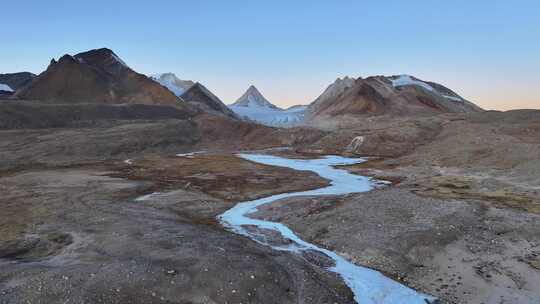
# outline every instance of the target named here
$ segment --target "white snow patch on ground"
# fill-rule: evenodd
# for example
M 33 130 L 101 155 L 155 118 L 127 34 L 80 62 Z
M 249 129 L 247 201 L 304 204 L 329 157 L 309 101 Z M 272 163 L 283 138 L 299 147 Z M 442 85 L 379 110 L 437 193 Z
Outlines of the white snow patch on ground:
M 149 200 L 155 196 L 160 194 L 160 192 L 155 192 L 153 193 L 141 196 L 135 199 L 135 201 L 145 201 Z
M 133 163 L 131 159 L 126 159 L 128 160 L 124 160 L 124 163 L 130 165 L 134 164 Z
M 0 83 L 0 90 L 2 91 L 13 92 L 13 89 L 9 86 L 6 84 L 4 84 Z
M 339 274 L 354 293 L 354 298 L 358 303 L 367 304 L 390 304 L 401 303 L 426 304 L 426 300 L 433 300 L 434 298 L 417 292 L 386 277 L 377 271 L 356 265 L 335 253 L 326 249 L 318 247 L 301 239 L 291 230 L 286 226 L 282 224 L 248 217 L 249 214 L 256 212 L 258 207 L 285 198 L 299 196 L 332 195 L 338 195 L 368 191 L 374 188 L 376 183 L 368 177 L 355 175 L 341 169 L 334 168 L 333 166 L 359 163 L 365 160 L 359 159 L 346 158 L 338 156 L 328 156 L 324 158 L 311 160 L 288 159 L 274 156 L 258 154 L 240 154 L 239 156 L 248 160 L 264 164 L 290 168 L 298 170 L 307 170 L 312 171 L 331 181 L 331 185 L 323 188 L 307 191 L 280 194 L 251 201 L 241 202 L 218 217 L 224 226 L 235 233 L 246 236 L 257 242 L 270 246 L 275 250 L 298 252 L 309 250 L 314 250 L 326 255 L 335 261 L 335 266 L 329 268 L 329 270 Z M 259 228 L 277 231 L 284 237 L 292 241 L 292 245 L 284 246 L 272 246 L 259 240 L 255 232 L 250 232 L 244 228 L 249 225 L 253 225 Z
M 177 154 L 175 155 L 178 157 L 193 158 L 195 155 L 205 153 L 205 151 L 198 151 L 196 152 L 192 152 Z
M 396 79 L 391 79 L 392 83 L 394 87 L 404 86 L 411 85 L 415 85 L 420 86 L 430 91 L 435 91 L 433 87 L 426 83 L 418 80 L 413 79 L 410 75 L 401 75 Z

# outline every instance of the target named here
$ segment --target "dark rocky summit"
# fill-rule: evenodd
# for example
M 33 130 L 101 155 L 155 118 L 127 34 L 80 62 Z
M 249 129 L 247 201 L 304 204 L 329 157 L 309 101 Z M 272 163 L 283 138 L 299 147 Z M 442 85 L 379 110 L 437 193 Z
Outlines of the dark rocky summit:
M 57 61 L 53 59 L 47 70 L 39 75 L 27 86 L 16 92 L 15 96 L 21 99 L 39 100 L 44 102 L 57 103 L 131 103 L 181 106 L 180 100 L 171 92 L 147 77 L 132 70 L 110 49 L 103 48 L 80 53 L 74 56 L 64 55 Z

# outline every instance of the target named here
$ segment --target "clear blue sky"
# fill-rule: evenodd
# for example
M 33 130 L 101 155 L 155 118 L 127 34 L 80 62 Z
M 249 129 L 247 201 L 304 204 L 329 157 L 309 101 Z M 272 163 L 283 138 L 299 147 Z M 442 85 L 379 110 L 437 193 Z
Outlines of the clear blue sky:
M 0 14 L 0 73 L 28 70 L 35 73 L 43 71 L 51 58 L 99 47 L 110 47 L 133 68 L 141 73 L 174 72 L 181 78 L 201 81 L 226 102 L 233 102 L 251 84 L 255 85 L 273 102 L 281 106 L 310 102 L 335 78 L 346 75 L 355 76 L 385 75 L 406 73 L 445 84 L 467 98 L 486 108 L 503 109 L 528 107 L 540 109 L 540 2 L 531 0 L 502 1 L 498 0 L 406 1 L 338 1 L 114 1 L 33 1 L 3 1 Z

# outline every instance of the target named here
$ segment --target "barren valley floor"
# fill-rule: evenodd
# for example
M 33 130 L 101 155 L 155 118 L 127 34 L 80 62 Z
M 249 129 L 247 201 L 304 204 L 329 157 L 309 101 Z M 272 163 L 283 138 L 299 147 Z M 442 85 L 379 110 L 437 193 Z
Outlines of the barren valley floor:
M 313 173 L 257 164 L 239 158 L 230 153 L 210 152 L 184 157 L 150 154 L 123 160 L 31 168 L 4 173 L 0 179 L 2 214 L 0 220 L 0 252 L 1 256 L 0 303 L 62 303 L 67 302 L 149 303 L 352 303 L 352 293 L 340 278 L 324 269 L 324 260 L 277 251 L 226 231 L 215 221 L 217 216 L 238 202 L 280 193 L 319 188 L 328 183 Z M 360 265 L 374 268 L 415 289 L 440 297 L 443 303 L 531 303 L 540 296 L 536 287 L 540 282 L 540 217 L 537 213 L 499 205 L 493 200 L 465 194 L 449 197 L 432 194 L 436 190 L 461 188 L 448 182 L 426 189 L 417 184 L 428 175 L 413 174 L 405 170 L 373 168 L 379 176 L 401 176 L 402 183 L 366 193 L 339 196 L 290 198 L 264 207 L 254 216 L 285 223 L 306 240 L 332 250 Z M 145 200 L 135 200 L 142 195 L 155 192 L 162 194 Z M 370 163 L 348 169 L 365 173 Z
M 235 156 L 238 151 L 254 151 L 297 159 L 311 159 L 334 153 L 345 156 L 369 156 L 369 162 L 341 167 L 353 173 L 389 181 L 393 184 L 367 192 L 342 195 L 293 197 L 264 205 L 252 216 L 285 224 L 306 241 L 336 253 L 354 263 L 375 269 L 407 286 L 440 299 L 442 303 L 538 303 L 540 279 L 540 117 L 538 111 L 491 112 L 410 117 L 374 116 L 330 131 L 310 128 L 272 128 L 241 120 L 201 113 L 194 116 L 186 109 L 147 105 L 44 104 L 39 102 L 11 101 L 0 104 L 0 143 L 0 303 L 354 303 L 353 294 L 340 276 L 326 270 L 330 259 L 313 252 L 301 254 L 275 250 L 224 229 L 216 217 L 241 202 L 286 193 L 323 188 L 330 183 L 313 172 L 259 164 Z M 268 233 L 267 240 L 286 243 L 276 234 Z

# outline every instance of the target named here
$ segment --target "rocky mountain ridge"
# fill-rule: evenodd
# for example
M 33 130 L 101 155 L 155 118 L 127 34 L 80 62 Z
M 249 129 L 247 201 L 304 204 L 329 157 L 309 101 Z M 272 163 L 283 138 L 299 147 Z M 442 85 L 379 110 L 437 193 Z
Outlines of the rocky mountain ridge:
M 310 105 L 306 111 L 306 120 L 312 123 L 325 123 L 331 121 L 350 122 L 352 123 L 360 117 L 364 117 L 376 115 L 406 116 L 431 115 L 446 113 L 465 113 L 482 111 L 481 108 L 468 101 L 444 86 L 433 82 L 423 81 L 410 75 L 400 75 L 398 76 L 376 76 L 356 79 L 352 85 L 346 86 L 342 85 L 337 89 L 333 90 L 333 94 L 325 94 L 332 86 L 323 93 L 323 95 Z
M 180 97 L 184 101 L 188 102 L 201 110 L 209 113 L 226 116 L 230 118 L 237 119 L 236 114 L 223 103 L 219 98 L 203 85 L 197 82 L 184 92 Z
M 44 102 L 93 103 L 124 103 L 157 104 L 180 106 L 180 99 L 168 90 L 144 75 L 138 73 L 133 70 L 111 50 L 106 48 L 102 48 L 80 53 L 73 56 L 66 54 L 57 61 L 53 58 L 46 71 L 37 76 L 27 85 L 16 92 L 14 96 L 20 99 L 39 100 Z

